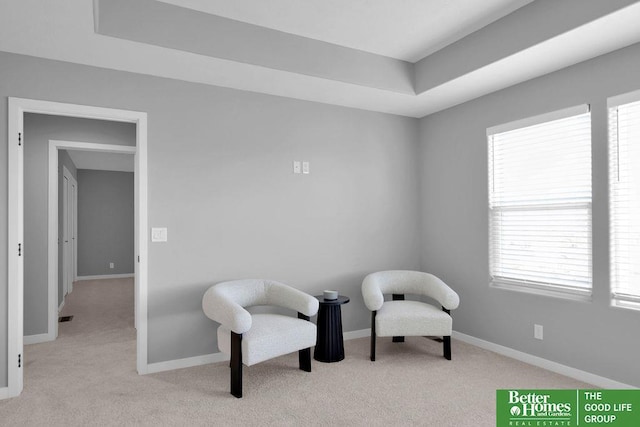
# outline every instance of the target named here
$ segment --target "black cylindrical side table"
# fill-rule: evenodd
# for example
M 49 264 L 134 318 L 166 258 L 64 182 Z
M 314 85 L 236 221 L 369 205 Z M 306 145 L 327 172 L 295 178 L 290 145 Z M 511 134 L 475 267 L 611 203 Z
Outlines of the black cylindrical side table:
M 328 363 L 341 361 L 345 358 L 344 351 L 343 334 L 341 316 L 341 305 L 348 303 L 350 299 L 344 296 L 340 296 L 335 300 L 328 300 L 322 296 L 315 296 L 319 301 L 319 308 L 317 320 L 317 339 L 314 354 L 314 360 Z

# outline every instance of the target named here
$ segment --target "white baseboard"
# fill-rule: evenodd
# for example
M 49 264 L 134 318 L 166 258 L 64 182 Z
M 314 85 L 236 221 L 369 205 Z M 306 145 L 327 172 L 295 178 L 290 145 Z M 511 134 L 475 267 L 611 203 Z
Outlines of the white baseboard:
M 354 331 L 345 332 L 343 335 L 344 340 L 349 340 L 367 337 L 370 337 L 371 332 L 371 328 L 365 328 L 367 329 L 363 329 Z
M 636 389 L 636 387 L 613 380 L 555 362 L 510 348 L 461 333 L 454 331 L 452 336 L 453 338 L 484 349 L 536 366 L 581 381 L 606 389 Z
M 60 312 L 63 308 L 65 304 L 65 302 L 64 297 L 61 303 L 58 308 L 58 312 Z
M 148 374 L 166 371 L 170 370 L 186 368 L 225 361 L 229 361 L 229 356 L 220 352 L 216 353 L 192 357 L 167 361 L 148 364 L 146 372 Z
M 458 332 L 454 331 L 452 337 L 456 339 L 481 348 L 563 375 L 587 383 L 606 389 L 636 389 L 636 387 L 587 372 L 503 346 Z M 219 352 L 215 353 L 187 358 L 147 364 L 147 373 L 154 373 L 197 366 L 229 360 L 229 356 Z M 370 328 L 351 331 L 343 333 L 344 340 L 348 340 L 369 337 L 371 332 Z
M 46 342 L 52 341 L 55 339 L 48 333 L 43 333 L 45 334 L 40 334 L 25 336 L 23 338 L 23 344 L 26 345 L 41 343 Z
M 113 279 L 126 278 L 131 278 L 136 276 L 133 274 L 112 274 L 110 275 L 102 275 L 82 276 L 78 276 L 76 280 L 78 281 L 87 280 Z
M 229 356 L 220 352 L 216 353 L 192 357 L 148 364 L 146 372 L 148 374 L 160 372 L 197 366 L 225 361 L 229 361 Z M 370 329 L 363 329 L 344 333 L 344 340 L 350 340 L 370 336 Z
M 8 399 L 10 397 L 9 392 L 9 388 L 7 387 L 4 387 L 0 388 L 0 400 Z

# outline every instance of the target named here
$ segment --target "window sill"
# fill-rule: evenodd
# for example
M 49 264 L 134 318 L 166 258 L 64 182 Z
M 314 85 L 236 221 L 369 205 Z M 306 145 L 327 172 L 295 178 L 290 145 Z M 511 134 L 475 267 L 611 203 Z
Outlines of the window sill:
M 494 280 L 490 281 L 490 287 L 497 289 L 512 291 L 536 295 L 563 299 L 582 302 L 592 302 L 592 296 L 590 291 L 586 291 L 582 292 L 578 291 L 567 291 L 558 289 L 538 287 L 529 286 L 525 284 L 519 284 L 516 282 L 509 282 Z
M 638 311 L 640 311 L 640 303 L 638 302 L 625 301 L 616 299 L 612 299 L 611 301 L 611 305 L 613 308 L 620 309 Z

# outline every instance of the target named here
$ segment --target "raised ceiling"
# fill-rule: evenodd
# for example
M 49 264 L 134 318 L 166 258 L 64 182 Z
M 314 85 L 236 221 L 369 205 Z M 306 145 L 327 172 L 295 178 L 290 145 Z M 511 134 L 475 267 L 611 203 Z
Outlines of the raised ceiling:
M 533 1 L 529 0 L 402 0 L 398 1 L 380 0 L 261 0 L 159 0 L 164 2 L 284 32 L 405 61 L 414 62 Z
M 534 1 L 462 0 L 435 1 L 431 0 L 356 0 L 352 1 L 250 0 L 221 1 L 217 0 L 93 0 L 9 0 L 0 2 L 0 50 L 8 52 L 224 87 L 412 117 L 421 117 L 529 79 L 537 77 L 640 41 L 640 0 L 538 0 Z M 507 16 L 499 17 L 522 5 Z

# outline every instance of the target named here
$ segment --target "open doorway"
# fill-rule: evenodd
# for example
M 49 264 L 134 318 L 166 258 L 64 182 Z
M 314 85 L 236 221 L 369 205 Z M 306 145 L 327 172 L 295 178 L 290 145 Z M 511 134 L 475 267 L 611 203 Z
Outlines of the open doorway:
M 135 147 L 128 147 L 135 160 L 135 279 L 136 363 L 138 373 L 143 374 L 147 372 L 147 245 L 146 232 L 147 228 L 146 147 L 147 124 L 146 113 L 15 98 L 9 98 L 8 121 L 9 140 L 8 177 L 8 234 L 9 248 L 16 247 L 8 255 L 8 324 L 8 385 L 10 397 L 19 395 L 23 389 L 24 299 L 24 251 L 29 249 L 24 244 L 24 221 L 25 217 L 24 200 L 24 118 L 27 113 L 134 123 L 136 128 Z M 47 320 L 46 336 L 56 339 L 58 322 L 58 287 L 50 285 L 57 282 L 58 270 L 57 229 L 58 212 L 53 203 L 49 203 L 47 259 L 47 273 L 48 292 L 46 316 Z M 81 142 L 51 141 L 59 145 L 49 150 L 68 149 L 113 152 L 114 148 L 104 144 L 89 144 Z M 57 190 L 57 180 L 49 178 L 49 199 Z M 57 172 L 57 166 L 49 155 L 49 174 Z
M 67 295 L 73 291 L 75 280 L 88 280 L 133 278 L 135 274 L 135 164 L 134 159 L 135 147 L 100 144 L 100 150 L 86 151 L 87 147 L 97 147 L 96 143 L 82 143 L 83 150 L 74 142 L 50 140 L 50 172 L 57 161 L 59 172 L 57 177 L 50 173 L 50 182 L 58 178 L 57 197 L 55 193 L 56 186 L 52 186 L 49 200 L 51 221 L 55 223 L 55 203 L 58 202 L 58 302 L 60 310 L 64 307 Z M 135 141 L 135 127 L 128 135 L 121 132 L 119 136 Z M 27 311 L 29 305 L 25 295 L 25 320 L 32 314 Z M 50 253 L 50 264 L 55 265 L 54 253 Z M 24 254 L 27 267 L 29 262 L 28 252 Z M 30 285 L 25 278 L 25 289 Z M 49 241 L 50 247 L 56 242 Z
M 61 270 L 76 268 L 73 288 L 67 285 L 68 293 L 59 293 L 62 302 L 59 313 L 58 342 L 24 348 L 29 360 L 39 362 L 39 369 L 44 372 L 47 365 L 51 370 L 66 368 L 69 361 L 60 360 L 59 354 L 74 354 L 76 358 L 90 360 L 99 347 L 108 353 L 134 347 L 135 342 L 134 273 L 135 256 L 134 245 L 134 154 L 61 149 L 62 141 L 51 141 L 52 146 L 57 147 L 58 163 L 62 168 L 58 197 L 61 206 L 60 229 L 63 236 L 65 228 L 73 228 L 73 214 L 64 216 L 65 204 L 71 210 L 77 206 L 76 234 L 68 233 L 69 242 L 60 239 L 59 252 Z M 74 181 L 66 177 L 65 160 L 75 168 L 77 180 L 77 197 L 73 197 Z M 121 356 L 120 363 L 134 365 L 135 352 L 127 351 Z M 77 247 L 77 258 L 73 257 L 73 244 Z M 26 379 L 31 378 L 35 374 L 27 370 Z M 96 361 L 96 367 L 107 368 Z M 65 185 L 69 188 L 65 199 Z M 24 129 L 28 138 L 28 128 Z M 68 273 L 67 279 L 74 273 Z

